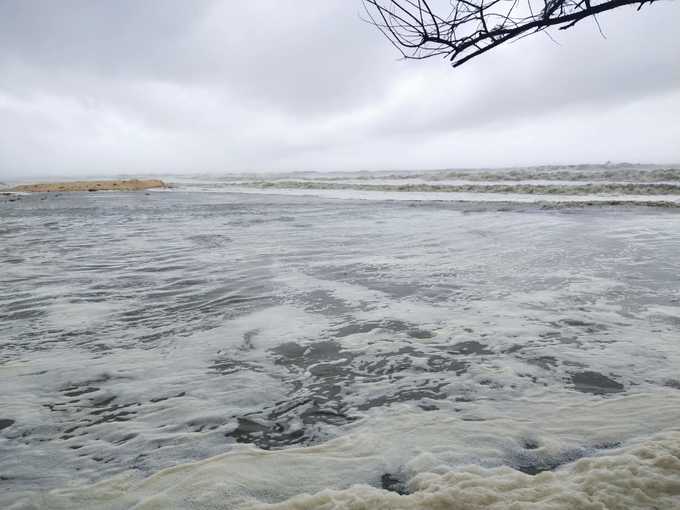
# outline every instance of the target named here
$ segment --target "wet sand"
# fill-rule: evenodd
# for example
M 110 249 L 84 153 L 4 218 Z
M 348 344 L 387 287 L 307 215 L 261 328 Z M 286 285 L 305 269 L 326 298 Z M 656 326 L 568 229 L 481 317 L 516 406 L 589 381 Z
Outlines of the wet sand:
M 154 188 L 165 188 L 169 187 L 161 180 L 157 179 L 131 179 L 129 180 L 103 180 L 81 181 L 74 181 L 47 183 L 40 183 L 19 185 L 4 191 L 25 192 L 73 192 L 96 191 L 139 191 Z

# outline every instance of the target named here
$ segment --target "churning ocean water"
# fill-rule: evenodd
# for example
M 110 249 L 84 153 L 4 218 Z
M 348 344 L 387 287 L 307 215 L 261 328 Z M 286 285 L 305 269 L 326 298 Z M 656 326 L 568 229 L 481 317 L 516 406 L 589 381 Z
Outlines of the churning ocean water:
M 393 509 L 670 509 L 680 507 L 680 187 L 680 171 L 672 169 L 587 167 L 480 173 L 308 175 L 282 177 L 168 178 L 175 188 L 165 192 L 4 195 L 0 199 L 0 502 L 2 508 Z

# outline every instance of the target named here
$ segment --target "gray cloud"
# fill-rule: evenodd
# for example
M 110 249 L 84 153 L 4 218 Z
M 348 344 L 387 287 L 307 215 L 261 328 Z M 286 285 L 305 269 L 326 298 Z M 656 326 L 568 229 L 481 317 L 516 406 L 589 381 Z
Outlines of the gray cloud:
M 403 62 L 375 30 L 359 19 L 360 1 L 260 0 L 250 2 L 206 1 L 66 1 L 0 0 L 0 177 L 43 175 L 311 169 L 404 168 L 530 164 L 603 160 L 680 161 L 680 127 L 680 40 L 676 35 L 680 11 L 674 2 L 661 2 L 642 10 L 624 9 L 600 17 L 607 39 L 589 21 L 556 35 L 560 46 L 540 35 L 521 40 L 452 70 L 443 61 Z

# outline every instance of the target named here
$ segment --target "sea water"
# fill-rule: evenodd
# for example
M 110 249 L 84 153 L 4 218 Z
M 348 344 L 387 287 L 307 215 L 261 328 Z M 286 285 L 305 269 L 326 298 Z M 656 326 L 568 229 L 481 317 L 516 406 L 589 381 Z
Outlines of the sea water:
M 680 502 L 680 212 L 663 196 L 661 207 L 620 204 L 629 197 L 588 196 L 570 205 L 560 199 L 549 208 L 541 197 L 487 201 L 485 195 L 434 201 L 420 194 L 357 190 L 269 189 L 179 179 L 171 192 L 39 194 L 0 198 L 0 504 L 7 508 L 481 508 L 677 508 Z

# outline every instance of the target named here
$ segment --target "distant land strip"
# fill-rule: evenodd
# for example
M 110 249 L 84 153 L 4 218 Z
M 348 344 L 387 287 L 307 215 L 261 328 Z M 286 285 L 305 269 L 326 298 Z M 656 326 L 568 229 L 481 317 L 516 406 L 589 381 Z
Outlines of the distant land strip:
M 106 191 L 140 191 L 155 188 L 168 188 L 169 186 L 159 179 L 148 179 L 144 180 L 136 179 L 131 179 L 127 180 L 103 180 L 81 181 L 73 181 L 46 183 L 24 184 L 0 190 L 4 192 L 83 192 Z

